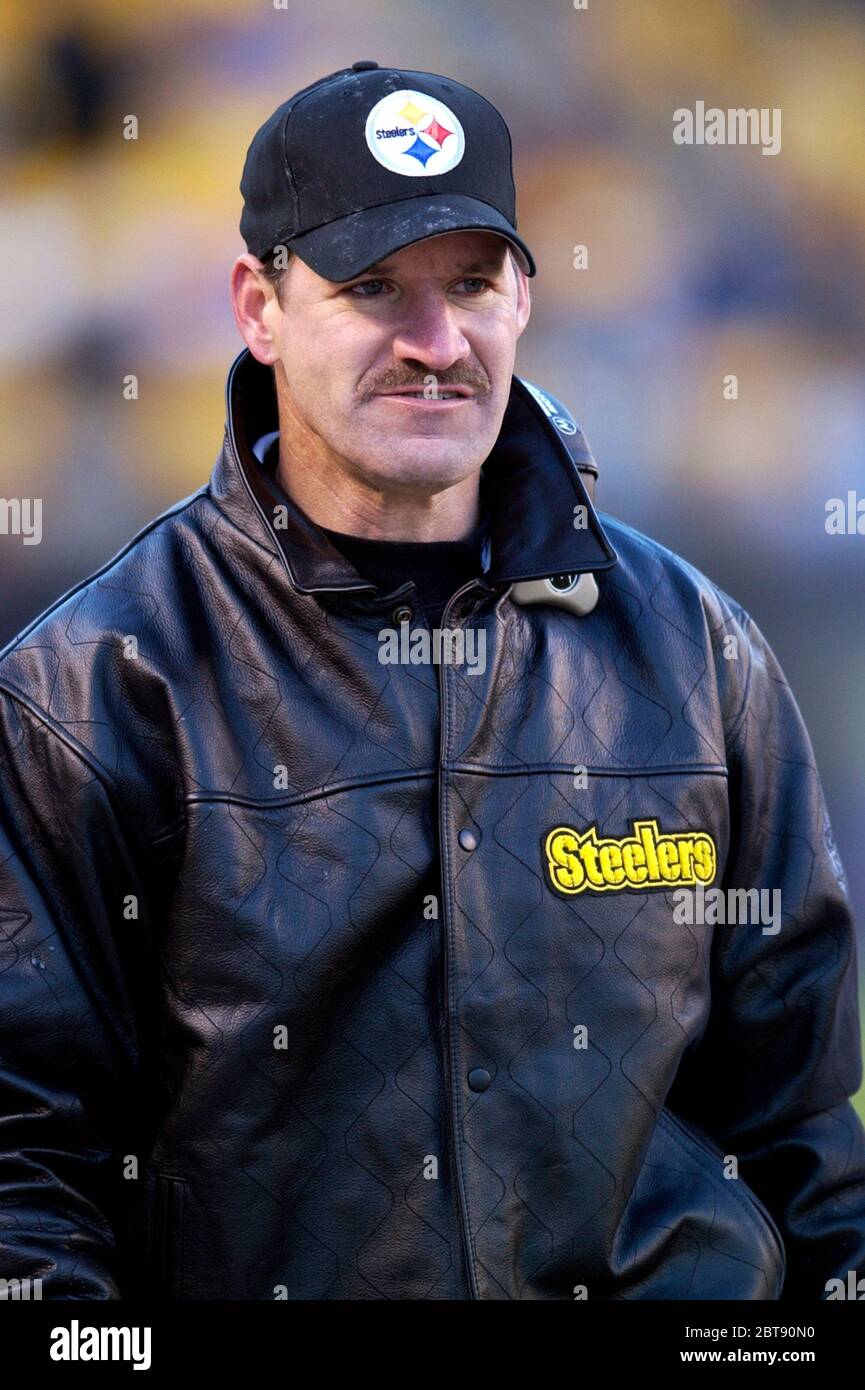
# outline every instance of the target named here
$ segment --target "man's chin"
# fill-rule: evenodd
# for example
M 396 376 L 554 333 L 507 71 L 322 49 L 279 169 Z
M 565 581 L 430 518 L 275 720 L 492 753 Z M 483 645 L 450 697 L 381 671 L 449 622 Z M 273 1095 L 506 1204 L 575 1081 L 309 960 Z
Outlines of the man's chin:
M 415 490 L 440 491 L 460 483 L 479 470 L 486 455 L 478 455 L 474 449 L 469 457 L 464 452 L 417 448 L 413 440 L 410 452 L 367 460 L 356 459 L 355 464 L 358 471 L 368 483 L 383 490 L 408 491 Z

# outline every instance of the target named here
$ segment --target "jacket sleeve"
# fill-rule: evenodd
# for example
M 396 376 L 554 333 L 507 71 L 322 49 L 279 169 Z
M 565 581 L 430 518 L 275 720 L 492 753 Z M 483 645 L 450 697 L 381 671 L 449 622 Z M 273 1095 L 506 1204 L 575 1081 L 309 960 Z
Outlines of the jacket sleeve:
M 42 1281 L 28 1296 L 57 1299 L 116 1299 L 124 1294 L 117 1281 L 113 1216 L 120 1189 L 124 1116 L 137 1058 L 132 1005 L 124 981 L 140 959 L 142 922 L 133 904 L 145 902 L 135 856 L 104 782 L 70 734 L 6 690 L 0 688 L 0 1279 Z
M 712 947 L 712 1001 L 708 1028 L 687 1065 L 693 1104 L 703 1125 L 727 1153 L 737 1155 L 740 1174 L 773 1214 L 786 1246 L 787 1267 L 781 1300 L 827 1298 L 826 1281 L 865 1275 L 865 1130 L 850 1101 L 863 1079 L 857 996 L 856 943 L 844 872 L 834 841 L 812 746 L 797 705 L 778 662 L 755 622 L 739 607 L 736 628 L 746 668 L 744 697 L 729 729 L 727 747 L 730 844 L 722 888 L 779 890 L 780 925 L 715 925 Z

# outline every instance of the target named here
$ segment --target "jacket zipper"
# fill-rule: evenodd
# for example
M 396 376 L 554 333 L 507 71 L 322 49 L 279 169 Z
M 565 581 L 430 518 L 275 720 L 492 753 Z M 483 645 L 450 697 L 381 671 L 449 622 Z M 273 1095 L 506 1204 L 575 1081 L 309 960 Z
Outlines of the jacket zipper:
M 460 1227 L 464 1260 L 471 1298 L 480 1299 L 475 1275 L 460 1146 L 460 1108 L 456 1091 L 456 1042 L 450 992 L 450 956 L 447 906 L 448 888 L 446 864 L 449 847 L 446 837 L 447 829 L 445 824 L 442 769 L 447 745 L 447 710 L 446 663 L 440 661 L 438 675 L 440 702 L 440 723 L 438 789 L 438 813 L 440 848 L 439 859 L 442 891 L 443 963 L 448 1053 L 449 1102 Z M 440 621 L 441 629 L 448 628 L 448 616 L 455 601 L 479 583 L 471 579 L 448 600 Z
M 461 1239 L 464 1260 L 471 1296 L 474 1300 L 479 1298 L 471 1253 L 471 1245 L 460 1155 L 458 1146 L 460 1117 L 454 1087 L 454 1061 L 455 1043 L 450 1004 L 449 973 L 450 953 L 448 949 L 447 916 L 446 912 L 447 880 L 440 847 L 439 862 L 442 890 L 443 960 L 448 1047 L 449 1099 L 454 1151 Z M 444 832 L 441 766 L 446 745 L 446 715 L 447 695 L 445 687 L 444 663 L 439 663 L 440 726 L 438 796 L 439 835 L 441 840 Z M 268 535 L 272 534 L 270 524 L 246 478 L 244 469 L 237 456 L 229 429 L 229 441 L 238 464 L 245 489 L 263 522 Z M 451 605 L 466 592 L 477 585 L 478 580 L 470 580 L 447 601 L 440 625 L 445 628 Z M 290 582 L 295 586 L 282 546 L 276 545 Z

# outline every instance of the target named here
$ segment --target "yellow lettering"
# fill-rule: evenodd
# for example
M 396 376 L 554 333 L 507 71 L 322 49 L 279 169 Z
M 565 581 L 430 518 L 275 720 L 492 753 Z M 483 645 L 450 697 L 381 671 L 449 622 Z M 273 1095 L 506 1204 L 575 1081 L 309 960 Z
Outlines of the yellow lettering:
M 716 856 L 714 843 L 708 835 L 700 835 L 695 837 L 694 843 L 695 875 L 699 881 L 708 882 L 714 877 L 716 868 Z
M 624 866 L 629 883 L 638 886 L 644 882 L 647 876 L 647 870 L 645 862 L 645 852 L 642 845 L 632 841 L 623 845 L 622 853 Z
M 660 839 L 658 845 L 657 853 L 661 871 L 664 878 L 674 882 L 679 880 L 681 873 L 681 867 L 679 861 L 678 850 L 675 841 L 668 839 Z
M 601 847 L 599 855 L 600 866 L 606 883 L 615 886 L 622 884 L 625 878 L 625 872 L 622 866 L 622 849 L 616 842 L 607 842 Z
M 682 882 L 693 882 L 693 872 L 692 863 L 694 843 L 691 837 L 684 836 L 677 839 Z
M 580 860 L 575 852 L 578 844 L 578 836 L 573 832 L 565 828 L 555 828 L 547 837 L 546 850 L 550 872 L 554 885 L 566 892 L 577 892 L 582 888 L 585 876 Z
M 647 822 L 636 822 L 635 827 L 644 848 L 649 879 L 654 882 L 658 881 L 660 877 L 659 867 L 654 837 L 657 827 L 654 821 Z
M 581 834 L 569 826 L 557 826 L 546 835 L 545 850 L 552 885 L 563 893 L 579 893 L 587 889 L 605 890 L 649 886 L 662 887 L 673 882 L 708 882 L 714 877 L 716 866 L 716 848 L 712 837 L 704 832 L 663 832 L 657 820 L 632 821 L 633 836 L 599 839 L 596 825 L 592 825 Z
M 587 835 L 582 838 L 580 845 L 580 853 L 582 861 L 591 884 L 597 887 L 603 887 L 605 882 L 604 877 L 598 868 L 597 862 L 598 856 L 598 849 L 595 839 L 596 832 L 593 826 L 590 841 Z

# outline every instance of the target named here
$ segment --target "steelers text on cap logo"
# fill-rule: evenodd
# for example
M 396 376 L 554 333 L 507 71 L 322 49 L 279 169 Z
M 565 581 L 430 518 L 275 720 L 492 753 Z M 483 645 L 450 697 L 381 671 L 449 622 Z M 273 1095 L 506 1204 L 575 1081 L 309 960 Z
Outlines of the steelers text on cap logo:
M 465 137 L 461 123 L 449 107 L 421 92 L 402 88 L 384 97 L 372 108 L 366 121 L 365 134 L 368 147 L 378 162 L 390 171 L 411 177 L 427 177 L 448 172 L 461 161 L 465 147 Z

